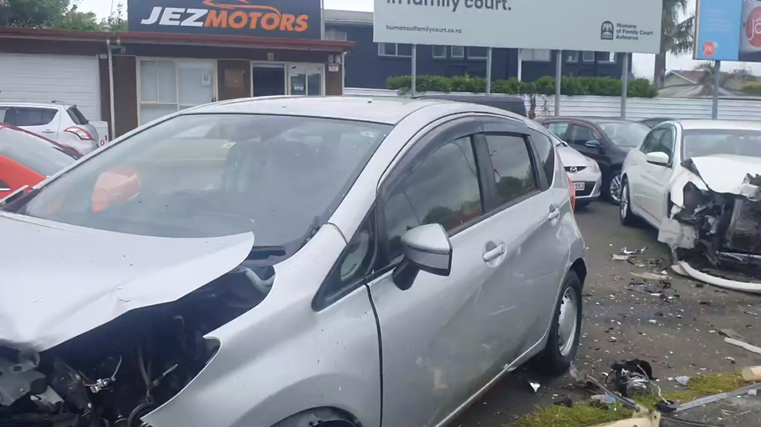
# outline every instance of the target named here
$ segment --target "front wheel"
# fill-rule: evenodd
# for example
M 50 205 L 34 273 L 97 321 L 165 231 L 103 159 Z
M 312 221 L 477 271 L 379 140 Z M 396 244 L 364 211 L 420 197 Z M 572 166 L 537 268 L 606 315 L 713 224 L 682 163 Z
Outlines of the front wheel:
M 636 225 L 636 219 L 631 209 L 631 199 L 628 181 L 625 177 L 622 181 L 622 185 L 621 196 L 619 206 L 619 218 L 622 225 L 627 226 L 632 226 Z
M 582 317 L 582 300 L 581 293 L 582 285 L 580 279 L 574 271 L 570 271 L 565 279 L 561 292 L 561 297 L 556 306 L 553 321 L 546 346 L 540 357 L 540 365 L 543 370 L 552 375 L 559 375 L 566 371 L 576 356 L 581 333 Z
M 603 192 L 606 199 L 610 202 L 617 205 L 620 203 L 622 183 L 621 169 L 611 171 L 610 175 L 607 179 L 604 186 Z

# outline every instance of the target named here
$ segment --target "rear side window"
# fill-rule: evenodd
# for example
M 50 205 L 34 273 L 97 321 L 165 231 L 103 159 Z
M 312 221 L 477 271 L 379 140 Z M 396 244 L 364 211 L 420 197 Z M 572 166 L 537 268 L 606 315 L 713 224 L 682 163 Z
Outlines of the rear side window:
M 39 126 L 46 125 L 52 122 L 57 113 L 57 109 L 27 107 L 0 107 L 0 115 L 2 115 L 2 110 L 5 110 L 2 121 L 5 123 L 17 126 Z
M 0 155 L 4 156 L 42 175 L 47 176 L 52 175 L 76 161 L 75 157 L 66 153 L 63 148 L 41 138 L 31 135 L 27 133 L 3 127 L 0 127 Z
M 389 195 L 384 209 L 388 247 L 388 259 L 392 260 L 401 254 L 401 236 L 408 230 L 423 224 L 439 223 L 448 231 L 452 231 L 482 215 L 483 211 L 476 164 L 471 137 L 464 137 L 443 145 L 416 167 Z
M 555 166 L 555 158 L 553 142 L 550 138 L 545 135 L 536 132 L 532 137 L 532 141 L 539 161 L 539 167 L 544 173 L 547 181 L 546 182 L 550 184 L 553 182 Z
M 524 138 L 512 135 L 494 134 L 486 134 L 485 138 L 491 158 L 494 179 L 497 186 L 497 194 L 502 205 L 508 204 L 532 193 L 539 189 L 536 176 L 527 142 Z
M 89 123 L 85 116 L 74 106 L 67 109 L 67 112 L 69 116 L 74 123 L 78 125 L 85 125 Z

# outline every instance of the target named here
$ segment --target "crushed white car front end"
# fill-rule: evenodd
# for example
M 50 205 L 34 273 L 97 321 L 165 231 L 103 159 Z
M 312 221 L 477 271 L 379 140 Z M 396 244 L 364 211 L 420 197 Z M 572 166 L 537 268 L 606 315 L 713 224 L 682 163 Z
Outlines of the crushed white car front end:
M 691 159 L 685 162 L 672 181 L 670 187 L 670 199 L 668 217 L 662 221 L 659 231 L 659 241 L 669 244 L 675 252 L 676 271 L 715 286 L 752 293 L 761 293 L 761 158 L 727 155 L 715 155 Z

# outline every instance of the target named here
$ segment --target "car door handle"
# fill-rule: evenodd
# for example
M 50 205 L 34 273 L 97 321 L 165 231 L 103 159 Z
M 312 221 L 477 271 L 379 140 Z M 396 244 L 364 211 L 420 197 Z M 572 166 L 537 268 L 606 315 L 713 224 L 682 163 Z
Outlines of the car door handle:
M 45 129 L 47 130 L 43 130 L 42 133 L 49 134 L 55 133 L 55 131 L 50 129 Z
M 547 217 L 548 217 L 549 220 L 553 220 L 559 217 L 560 213 L 560 211 L 557 207 L 553 205 L 554 206 L 550 206 L 550 211 Z
M 496 245 L 494 248 L 485 250 L 483 254 L 483 259 L 485 262 L 489 262 L 493 261 L 506 253 L 506 245 L 503 243 L 501 243 Z

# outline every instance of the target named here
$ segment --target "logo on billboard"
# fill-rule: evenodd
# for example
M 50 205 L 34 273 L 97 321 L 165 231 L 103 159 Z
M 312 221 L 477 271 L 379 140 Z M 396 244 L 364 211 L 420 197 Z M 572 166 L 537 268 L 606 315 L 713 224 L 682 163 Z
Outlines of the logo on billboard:
M 711 57 L 715 54 L 717 46 L 712 42 L 708 41 L 710 42 L 706 42 L 703 46 L 703 54 L 707 57 Z
M 614 40 L 614 24 L 610 21 L 604 21 L 601 26 L 601 31 L 600 36 L 601 40 Z
M 320 35 L 319 14 L 319 0 L 134 0 L 130 0 L 129 13 L 130 30 L 169 32 L 266 35 L 276 33 L 282 37 L 315 37 Z
M 745 34 L 750 44 L 755 47 L 761 47 L 761 7 L 757 7 L 750 12 L 745 23 Z

